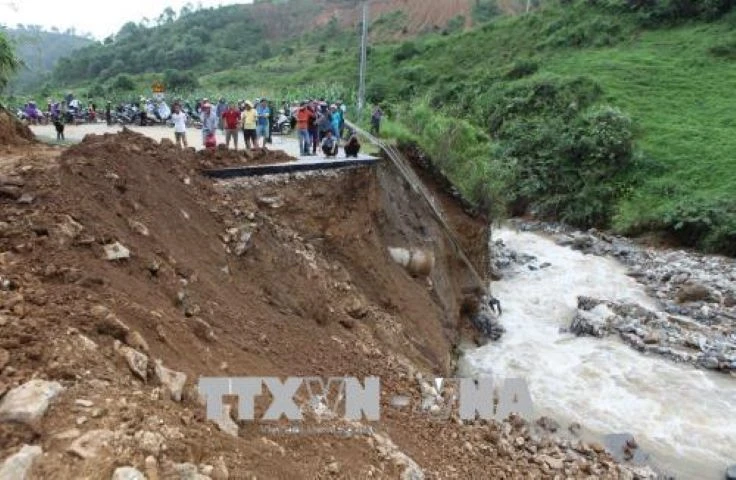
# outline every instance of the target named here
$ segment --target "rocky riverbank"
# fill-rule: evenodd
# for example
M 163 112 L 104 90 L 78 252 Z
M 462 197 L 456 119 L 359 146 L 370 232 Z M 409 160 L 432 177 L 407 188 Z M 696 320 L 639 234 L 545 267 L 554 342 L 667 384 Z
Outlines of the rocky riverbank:
M 518 221 L 513 223 L 515 228 L 525 231 L 535 231 L 549 235 L 559 245 L 569 247 L 587 254 L 612 257 L 628 267 L 628 274 L 642 284 L 658 304 L 656 310 L 638 305 L 612 302 L 583 297 L 579 299 L 579 310 L 571 320 L 570 331 L 578 335 L 589 335 L 600 337 L 615 333 L 635 349 L 650 354 L 661 355 L 673 361 L 691 364 L 697 367 L 724 372 L 736 376 L 736 263 L 734 259 L 678 249 L 660 249 L 643 246 L 630 239 L 594 230 L 578 232 L 557 224 Z M 515 268 L 540 269 L 547 268 L 551 264 L 539 263 L 534 257 L 504 249 L 503 244 L 495 244 L 494 276 L 508 275 Z

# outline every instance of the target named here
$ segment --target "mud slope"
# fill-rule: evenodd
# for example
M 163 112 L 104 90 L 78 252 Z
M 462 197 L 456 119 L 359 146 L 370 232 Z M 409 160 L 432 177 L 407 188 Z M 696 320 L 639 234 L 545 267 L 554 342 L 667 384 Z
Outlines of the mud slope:
M 431 421 L 426 414 L 388 407 L 387 399 L 398 392 L 418 398 L 416 374 L 447 374 L 459 313 L 457 297 L 468 278 L 420 204 L 389 168 L 355 170 L 326 176 L 252 180 L 215 185 L 197 173 L 204 157 L 130 133 L 89 137 L 57 158 L 25 156 L 1 172 L 16 181 L 23 199 L 0 197 L 0 459 L 6 459 L 26 444 L 42 446 L 44 454 L 33 463 L 30 479 L 110 479 L 116 467 L 133 466 L 150 478 L 214 478 L 266 478 L 398 478 L 404 472 L 422 470 L 428 478 L 516 478 L 513 472 L 552 477 L 556 467 L 573 475 L 587 473 L 600 478 L 618 478 L 618 467 L 586 446 L 573 451 L 553 439 L 527 450 L 517 438 L 531 438 L 532 429 L 520 421 L 507 426 Z M 374 436 L 270 436 L 253 423 L 242 423 L 232 431 L 208 421 L 193 387 L 200 376 L 293 375 L 381 376 L 384 413 Z M 9 418 L 7 405 L 19 386 L 33 379 L 57 382 L 63 389 L 36 418 Z M 430 278 L 413 278 L 387 255 L 389 246 L 432 248 L 438 260 Z M 183 391 L 161 372 L 161 366 L 187 375 Z M 129 258 L 107 259 L 109 253 L 126 257 L 124 250 L 109 251 L 116 241 L 129 251 Z M 542 454 L 561 459 L 552 466 L 535 457 Z M 468 229 L 477 221 L 465 219 Z
M 19 121 L 0 105 L 0 146 L 15 145 L 25 145 L 33 142 L 35 137 L 28 127 Z

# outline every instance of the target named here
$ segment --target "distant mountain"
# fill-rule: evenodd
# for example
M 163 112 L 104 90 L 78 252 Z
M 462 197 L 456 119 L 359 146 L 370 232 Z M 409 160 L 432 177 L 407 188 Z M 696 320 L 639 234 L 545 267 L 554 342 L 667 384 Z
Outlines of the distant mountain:
M 50 73 L 59 59 L 81 48 L 93 43 L 92 39 L 78 35 L 72 30 L 62 31 L 44 31 L 40 27 L 31 25 L 27 26 L 19 25 L 16 29 L 3 29 L 14 44 L 17 55 L 25 65 L 11 82 L 8 88 L 10 92 L 21 93 L 35 90 L 48 78 Z
M 185 8 L 178 13 L 168 8 L 156 20 L 125 24 L 117 34 L 87 47 L 60 61 L 54 71 L 54 79 L 57 84 L 72 85 L 90 79 L 104 81 L 121 74 L 160 73 L 170 69 L 190 71 L 201 75 L 253 64 L 274 56 L 286 50 L 298 50 L 298 44 L 332 45 L 355 37 L 362 22 L 362 0 L 261 0 L 254 3 L 196 10 Z M 470 26 L 512 5 L 526 3 L 521 0 L 392 0 L 371 0 L 369 14 L 372 43 L 387 42 L 431 32 L 456 31 Z

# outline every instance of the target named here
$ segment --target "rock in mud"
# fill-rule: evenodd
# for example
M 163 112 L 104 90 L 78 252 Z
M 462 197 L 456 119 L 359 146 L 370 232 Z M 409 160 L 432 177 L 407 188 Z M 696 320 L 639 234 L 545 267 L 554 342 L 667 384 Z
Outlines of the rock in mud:
M 20 451 L 6 459 L 0 468 L 0 480 L 24 480 L 28 478 L 31 469 L 34 463 L 43 453 L 41 446 L 34 446 L 24 445 Z
M 114 436 L 113 431 L 103 429 L 91 430 L 75 440 L 67 451 L 83 459 L 90 459 L 98 456 L 101 450 L 108 447 Z
M 72 217 L 68 215 L 64 215 L 62 218 L 62 222 L 57 226 L 62 234 L 70 239 L 76 239 L 82 232 L 84 228 L 81 224 L 75 221 Z
M 544 416 L 539 418 L 536 423 L 544 430 L 548 432 L 553 433 L 559 430 L 560 426 L 558 422 L 551 418 Z
M 130 258 L 131 253 L 129 249 L 128 249 L 119 242 L 114 242 L 116 243 L 105 245 L 104 248 L 105 258 L 110 261 L 124 260 Z
M 193 331 L 196 336 L 202 340 L 210 342 L 215 341 L 216 337 L 214 331 L 211 326 L 207 322 L 200 318 L 195 317 L 191 320 L 193 327 Z
M 11 186 L 0 186 L 0 197 L 6 197 L 14 200 L 18 200 L 22 195 L 22 191 L 19 187 Z
M 269 207 L 275 209 L 282 207 L 284 203 L 280 196 L 262 196 L 257 199 L 258 205 L 264 207 Z
M 146 341 L 141 334 L 137 331 L 129 331 L 125 338 L 125 343 L 131 347 L 137 350 L 144 352 L 149 352 L 149 347 Z
M 156 458 L 160 453 L 166 449 L 165 438 L 160 433 L 141 430 L 134 435 L 134 439 L 139 449 L 143 451 L 146 454 L 152 455 Z
M 149 237 L 150 233 L 149 229 L 141 222 L 134 220 L 129 220 L 128 223 L 130 228 L 135 232 L 143 236 Z
M 36 379 L 34 379 L 12 390 L 5 395 L 0 403 L 0 421 L 4 421 L 26 423 L 30 423 L 39 419 L 44 415 L 50 404 L 57 395 L 63 391 L 62 385 L 57 382 L 52 382 Z
M 120 341 L 125 341 L 130 331 L 129 327 L 113 313 L 109 313 L 105 314 L 99 310 L 92 314 L 98 317 L 97 312 L 100 316 L 104 315 L 96 324 L 96 331 L 100 334 L 109 336 Z
M 486 305 L 482 305 L 480 309 L 470 319 L 474 327 L 484 336 L 493 341 L 500 339 L 505 332 L 505 329 L 492 311 Z
M 175 464 L 173 468 L 175 472 L 180 480 L 209 480 L 210 477 L 203 475 L 198 472 L 197 466 L 191 463 L 181 463 L 179 464 Z
M 126 345 L 122 345 L 122 343 L 116 340 L 114 348 L 126 361 L 132 372 L 144 381 L 147 379 L 148 357 L 134 349 Z
M 111 480 L 146 480 L 145 475 L 135 468 L 127 466 L 117 468 L 114 472 Z
M 150 455 L 146 457 L 144 462 L 145 466 L 145 473 L 149 480 L 159 480 L 158 470 L 159 470 L 158 466 L 158 462 L 156 458 Z
M 23 193 L 17 201 L 17 203 L 27 205 L 32 204 L 36 197 L 31 194 L 27 193 Z
M 172 400 L 179 402 L 181 401 L 183 392 L 187 377 L 184 373 L 175 371 L 164 367 L 161 360 L 157 360 L 155 363 L 155 375 L 160 382 L 169 392 Z
M 676 292 L 676 299 L 678 303 L 685 303 L 701 301 L 712 301 L 713 297 L 711 291 L 705 286 L 698 284 L 685 284 Z

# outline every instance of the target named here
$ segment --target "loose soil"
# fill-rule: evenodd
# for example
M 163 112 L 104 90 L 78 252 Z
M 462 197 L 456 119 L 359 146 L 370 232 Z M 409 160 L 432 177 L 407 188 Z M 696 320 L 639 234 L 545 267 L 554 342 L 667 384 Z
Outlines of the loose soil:
M 199 376 L 380 376 L 382 387 L 382 421 L 372 426 L 418 464 L 427 478 L 553 478 L 564 473 L 573 478 L 622 478 L 618 467 L 599 449 L 552 440 L 519 419 L 507 424 L 437 422 L 421 411 L 392 408 L 387 401 L 393 394 L 409 394 L 418 402 L 417 374 L 451 376 L 453 344 L 459 339 L 461 295 L 473 281 L 465 265 L 458 260 L 424 204 L 388 165 L 333 173 L 214 183 L 199 173 L 211 158 L 129 132 L 86 137 L 82 143 L 63 150 L 40 146 L 10 150 L 0 172 L 25 198 L 0 196 L 0 348 L 9 353 L 7 365 L 0 365 L 0 395 L 32 378 L 60 381 L 65 390 L 36 425 L 0 423 L 0 459 L 17 452 L 24 442 L 42 446 L 45 454 L 32 469 L 32 479 L 109 479 L 117 466 L 132 465 L 143 471 L 146 457 L 155 457 L 157 478 L 176 478 L 174 463 L 216 464 L 221 457 L 233 478 L 400 478 L 407 464 L 372 436 L 270 436 L 253 423 L 241 423 L 238 437 L 229 436 L 208 420 L 194 388 Z M 419 247 L 433 250 L 437 263 L 429 278 L 414 278 L 388 256 L 387 247 Z M 150 372 L 154 358 L 188 376 L 182 402 L 171 401 Z M 95 456 L 84 459 L 66 452 L 74 436 L 95 429 L 111 430 L 113 437 Z M 479 240 L 487 242 L 485 220 L 470 218 L 457 205 L 446 212 L 469 247 Z M 146 381 L 135 377 L 115 348 L 118 341 L 150 357 Z M 105 246 L 117 242 L 130 249 L 129 259 L 106 260 Z M 428 176 L 428 183 L 446 208 L 454 203 Z M 488 261 L 483 248 L 471 253 L 481 272 Z M 77 406 L 76 399 L 91 400 L 93 407 Z M 140 441 L 146 435 L 164 443 Z
M 34 136 L 28 127 L 19 121 L 4 108 L 0 105 L 0 146 L 5 145 L 23 145 L 35 142 Z

